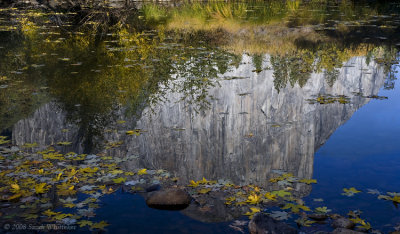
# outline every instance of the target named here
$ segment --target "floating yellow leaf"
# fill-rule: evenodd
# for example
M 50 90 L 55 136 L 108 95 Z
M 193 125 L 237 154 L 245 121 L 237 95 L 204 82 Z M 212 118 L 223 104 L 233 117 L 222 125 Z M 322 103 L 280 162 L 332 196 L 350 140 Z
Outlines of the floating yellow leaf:
M 245 215 L 248 216 L 249 216 L 250 220 L 254 215 L 255 214 L 260 212 L 260 208 L 256 207 L 250 207 L 251 212 L 246 212 Z
M 313 179 L 301 179 L 303 180 L 299 180 L 299 182 L 308 184 L 308 185 L 313 183 L 317 183 L 317 180 Z
M 17 184 L 12 184 L 10 185 L 12 189 L 11 191 L 14 193 L 18 192 L 20 190 L 20 186 Z
M 283 207 L 281 208 L 284 209 L 292 209 L 290 210 L 294 213 L 298 213 L 300 210 L 300 209 L 304 211 L 310 211 L 310 208 L 306 206 L 299 204 L 288 203 Z
M 195 187 L 199 186 L 199 182 L 195 182 L 194 180 L 191 180 L 189 185 L 188 186 L 192 187 L 196 188 Z
M 56 215 L 60 212 L 57 212 L 57 213 L 49 209 L 45 211 L 44 210 L 43 214 L 49 217 L 55 215 Z
M 75 204 L 71 203 L 66 203 L 62 206 L 69 208 L 74 208 L 75 206 Z
M 110 225 L 106 222 L 104 221 L 102 221 L 98 223 L 92 223 L 91 225 L 89 224 L 92 230 L 93 229 L 99 229 L 104 230 L 105 227 Z
M 142 169 L 137 172 L 138 175 L 142 175 L 147 174 L 147 169 Z
M 116 169 L 109 172 L 114 175 L 121 174 L 124 172 L 122 170 L 118 170 Z
M 261 196 L 256 194 L 252 194 L 250 195 L 249 195 L 246 201 L 247 203 L 252 204 L 257 204 L 261 202 L 262 200 L 261 201 Z
M 205 194 L 210 192 L 211 190 L 211 188 L 203 188 L 197 191 L 199 194 Z
M 268 192 L 263 196 L 269 200 L 275 201 L 277 197 L 275 197 L 277 196 L 269 192 Z
M 126 131 L 126 135 L 133 135 L 140 136 L 140 130 L 128 130 L 130 131 Z
M 81 227 L 88 226 L 92 226 L 93 224 L 93 222 L 88 220 L 80 220 L 82 221 L 78 221 L 77 224 Z
M 57 145 L 67 146 L 72 144 L 72 142 L 69 142 L 65 141 L 63 142 L 57 142 Z
M 114 181 L 112 182 L 117 183 L 122 183 L 126 181 L 126 178 L 120 177 L 112 180 Z
M 63 173 L 61 172 L 57 175 L 56 180 L 56 181 L 60 180 Z
M 7 200 L 13 200 L 18 198 L 22 196 L 22 193 L 17 193 L 13 195 L 8 197 Z
M 94 173 L 98 171 L 100 169 L 96 167 L 93 168 L 87 167 L 85 168 L 79 169 L 83 172 L 88 173 Z
M 346 196 L 350 197 L 353 196 L 357 193 L 358 193 L 362 192 L 358 190 L 353 187 L 349 188 L 345 188 L 343 189 L 344 193 L 341 194 Z
M 47 192 L 49 186 L 45 183 L 41 183 L 36 185 L 35 184 L 35 189 L 34 189 L 36 194 L 41 194 Z

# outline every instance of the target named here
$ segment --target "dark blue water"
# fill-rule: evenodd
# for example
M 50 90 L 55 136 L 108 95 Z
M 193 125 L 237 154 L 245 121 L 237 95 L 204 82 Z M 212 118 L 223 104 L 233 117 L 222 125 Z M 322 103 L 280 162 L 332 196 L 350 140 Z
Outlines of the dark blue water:
M 336 130 L 330 138 L 315 154 L 314 169 L 314 177 L 319 182 L 313 186 L 312 192 L 307 201 L 317 205 L 319 203 L 311 202 L 313 198 L 324 198 L 323 204 L 334 211 L 345 215 L 348 211 L 358 209 L 362 211 L 361 217 L 366 219 L 373 226 L 377 224 L 392 224 L 400 222 L 400 210 L 391 201 L 378 200 L 376 195 L 366 193 L 368 189 L 377 189 L 383 194 L 387 192 L 398 192 L 400 187 L 400 97 L 399 86 L 398 82 L 393 90 L 381 90 L 379 95 L 388 96 L 388 100 L 372 100 L 354 114 L 350 120 Z M 353 187 L 363 192 L 357 194 L 353 197 L 340 196 L 342 189 Z M 396 74 L 397 79 L 400 74 Z
M 106 220 L 113 225 L 106 229 L 112 233 L 237 233 L 228 227 L 229 222 L 213 223 L 205 223 L 192 219 L 178 211 L 169 211 L 152 209 L 147 206 L 143 197 L 139 195 L 134 195 L 126 193 L 119 192 L 103 197 L 102 199 L 102 207 L 97 210 L 97 221 Z

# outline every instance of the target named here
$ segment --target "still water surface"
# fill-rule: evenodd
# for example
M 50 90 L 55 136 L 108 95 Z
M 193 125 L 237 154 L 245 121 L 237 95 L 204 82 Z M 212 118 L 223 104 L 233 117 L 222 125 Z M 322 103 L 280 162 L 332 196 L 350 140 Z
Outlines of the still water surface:
M 330 218 L 325 224 L 299 225 L 299 212 L 284 208 L 288 203 L 303 207 L 302 212 L 312 213 L 316 207 L 327 207 L 328 213 L 346 216 L 349 211 L 360 210 L 359 218 L 369 222 L 373 229 L 388 232 L 399 228 L 400 216 L 398 205 L 399 179 L 400 98 L 397 81 L 399 68 L 399 5 L 395 3 L 363 5 L 350 3 L 272 2 L 221 2 L 182 4 L 175 6 L 140 4 L 133 10 L 108 9 L 75 11 L 66 13 L 18 8 L 5 8 L 0 10 L 0 107 L 1 157 L 2 210 L 1 223 L 54 223 L 83 226 L 77 230 L 83 232 L 104 228 L 113 232 L 164 232 L 201 233 L 248 232 L 245 213 L 252 207 L 258 207 L 304 232 L 331 231 Z M 154 184 L 183 187 L 193 196 L 194 202 L 184 211 L 161 211 L 147 208 L 144 198 L 148 194 L 142 190 Z M 271 192 L 275 198 L 253 201 L 248 197 Z M 343 189 L 352 187 L 359 191 L 345 194 Z M 212 182 L 187 185 L 204 178 Z

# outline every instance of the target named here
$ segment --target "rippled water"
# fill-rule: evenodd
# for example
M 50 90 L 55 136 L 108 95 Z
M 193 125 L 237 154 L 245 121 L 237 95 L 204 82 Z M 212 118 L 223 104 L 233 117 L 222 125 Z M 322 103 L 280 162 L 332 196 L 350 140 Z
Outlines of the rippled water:
M 305 205 L 311 209 L 327 207 L 328 213 L 346 216 L 351 211 L 361 210 L 359 217 L 373 227 L 368 231 L 379 230 L 385 233 L 400 228 L 399 193 L 400 146 L 397 142 L 400 135 L 398 83 L 400 35 L 399 3 L 356 4 L 351 2 L 333 3 L 291 1 L 287 2 L 266 2 L 225 2 L 166 4 L 135 3 L 125 7 L 42 10 L 23 7 L 0 9 L 0 133 L 0 162 L 1 226 L 21 230 L 22 225 L 50 223 L 73 226 L 75 231 L 84 232 L 105 228 L 111 232 L 153 233 L 158 232 L 205 233 L 248 232 L 246 212 L 255 207 L 272 214 L 281 211 L 290 216 L 285 222 L 303 232 L 332 231 L 330 218 L 325 224 L 299 225 L 301 213 L 285 208 L 286 204 Z M 188 191 L 194 199 L 187 209 L 180 211 L 162 211 L 149 208 L 144 204 L 148 193 L 142 191 L 155 183 L 164 187 L 177 186 Z M 277 203 L 268 198 L 251 203 L 249 196 L 271 194 L 277 196 Z M 103 220 L 109 225 L 104 227 L 92 225 Z M 345 190 L 353 187 L 359 192 L 345 194 Z M 278 196 L 279 192 L 287 192 L 290 196 Z

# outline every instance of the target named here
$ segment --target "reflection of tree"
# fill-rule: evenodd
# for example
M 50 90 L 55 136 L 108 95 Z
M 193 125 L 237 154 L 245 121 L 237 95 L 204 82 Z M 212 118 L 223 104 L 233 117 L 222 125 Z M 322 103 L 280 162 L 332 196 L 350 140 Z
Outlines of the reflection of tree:
M 396 78 L 395 73 L 396 75 L 395 68 L 393 65 L 398 64 L 399 59 L 398 58 L 398 51 L 397 49 L 386 46 L 387 47 L 382 47 L 374 48 L 371 52 L 376 62 L 380 64 L 383 68 L 385 73 L 387 75 L 384 86 L 385 89 L 394 89 L 395 82 Z
M 86 24 L 75 27 L 69 31 L 38 27 L 49 25 L 42 13 L 38 12 L 39 17 L 33 18 L 36 13 L 21 15 L 9 22 L 18 22 L 19 32 L 1 34 L 6 56 L 0 58 L 0 67 L 9 80 L 0 83 L 10 85 L 0 93 L 0 113 L 3 120 L 1 128 L 9 126 L 18 119 L 27 115 L 41 103 L 47 101 L 47 93 L 58 100 L 69 113 L 69 118 L 88 129 L 82 131 L 96 135 L 116 116 L 112 114 L 119 106 L 126 106 L 129 115 L 139 116 L 144 108 L 155 102 L 161 102 L 171 90 L 181 93 L 187 104 L 196 104 L 200 108 L 207 107 L 209 98 L 208 88 L 218 84 L 218 75 L 227 72 L 230 66 L 239 66 L 242 56 L 233 55 L 213 47 L 225 41 L 222 31 L 215 35 L 204 31 L 175 34 L 164 30 L 152 31 L 142 31 L 150 25 L 142 25 L 136 12 L 128 17 L 124 14 L 123 21 L 132 23 L 115 22 L 116 17 L 108 21 L 95 16 L 93 24 L 87 19 Z M 280 53 L 271 56 L 271 63 L 274 70 L 275 88 L 279 91 L 289 83 L 292 87 L 297 83 L 301 87 L 305 85 L 312 72 L 325 72 L 328 85 L 333 85 L 337 76 L 337 69 L 352 56 L 373 50 L 372 57 L 382 59 L 384 66 L 390 65 L 396 51 L 388 48 L 367 50 L 363 47 L 359 50 L 356 44 L 352 50 L 337 41 L 316 45 L 299 46 L 295 51 L 282 49 Z M 263 55 L 253 55 L 253 64 L 257 70 L 262 70 Z M 392 87 L 394 76 L 390 74 L 386 87 Z M 105 32 L 112 33 L 106 37 Z M 74 31 L 77 27 L 81 31 Z M 295 4 L 293 10 L 297 9 Z
M 337 69 L 332 69 L 331 71 L 327 70 L 324 71 L 326 81 L 328 84 L 328 85 L 332 87 L 337 79 L 339 75 L 339 70 Z
M 263 55 L 259 54 L 256 54 L 252 56 L 252 59 L 253 65 L 257 71 L 261 71 L 263 69 L 262 65 L 263 61 Z
M 301 88 L 305 85 L 311 74 L 314 71 L 313 66 L 314 59 L 312 54 L 308 52 L 304 51 L 298 51 L 293 54 L 288 54 L 284 56 L 277 55 L 275 56 L 271 56 L 271 64 L 273 68 L 274 72 L 274 84 L 279 93 L 280 89 L 281 89 L 286 87 L 288 80 L 292 88 L 297 82 Z
M 101 135 L 105 128 L 119 116 L 116 112 L 123 105 L 129 115 L 139 117 L 143 109 L 155 102 L 163 101 L 165 94 L 174 91 L 182 93 L 182 99 L 201 108 L 207 106 L 209 97 L 208 88 L 217 84 L 218 75 L 229 70 L 229 64 L 235 56 L 221 51 L 204 47 L 195 48 L 188 44 L 164 42 L 166 37 L 162 31 L 155 33 L 139 32 L 134 28 L 114 23 L 112 35 L 102 40 L 95 34 L 91 34 L 86 31 L 72 35 L 63 35 L 66 39 L 58 40 L 60 32 L 47 29 L 45 35 L 31 22 L 31 30 L 20 31 L 21 37 L 13 47 L 7 45 L 9 57 L 19 54 L 18 61 L 2 59 L 1 64 L 2 71 L 16 71 L 20 68 L 29 69 L 29 75 L 26 71 L 18 79 L 23 81 L 14 88 L 29 87 L 23 88 L 25 97 L 30 97 L 32 90 L 40 90 L 40 86 L 48 86 L 47 92 L 41 92 L 42 97 L 48 94 L 57 100 L 63 109 L 67 111 L 69 120 L 77 124 L 80 128 L 80 135 L 85 142 L 86 149 L 90 151 L 93 146 L 93 137 Z M 6 112 L 12 105 L 12 98 L 3 91 L 0 96 L 2 105 L 2 118 L 8 119 L 16 113 Z M 29 112 L 36 107 L 31 104 L 34 100 L 21 99 L 16 106 L 22 108 L 21 112 Z M 8 93 L 22 93 L 11 87 L 6 89 Z M 9 77 L 14 82 L 17 78 L 17 74 Z M 11 41 L 12 33 L 3 41 Z M 10 121 L 2 129 L 14 124 Z M 37 65 L 45 64 L 44 68 Z M 14 121 L 22 117 L 18 116 Z M 23 109 L 27 107 L 29 111 Z

